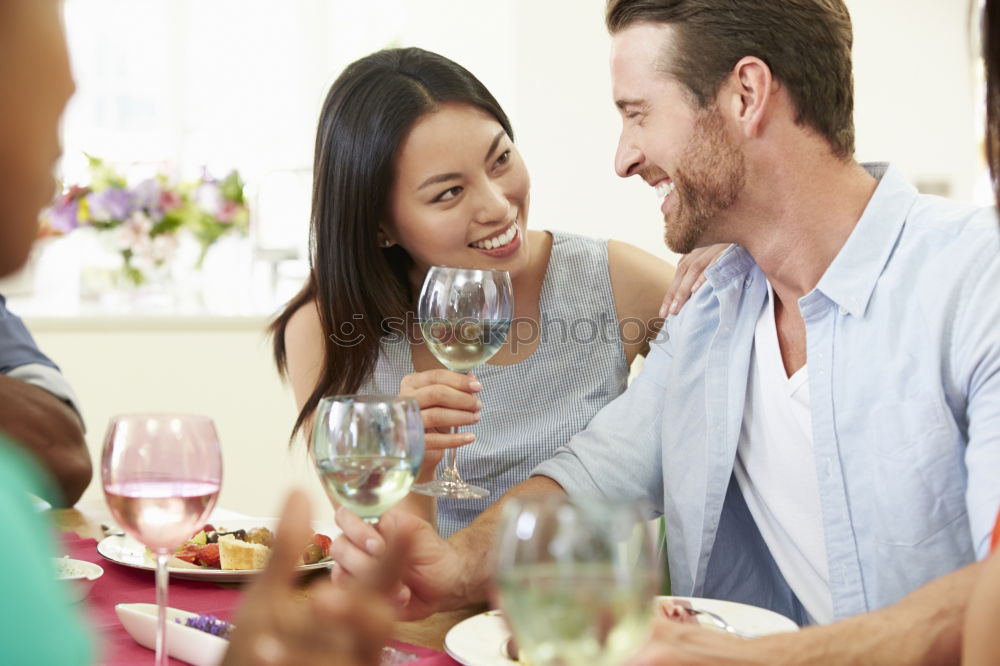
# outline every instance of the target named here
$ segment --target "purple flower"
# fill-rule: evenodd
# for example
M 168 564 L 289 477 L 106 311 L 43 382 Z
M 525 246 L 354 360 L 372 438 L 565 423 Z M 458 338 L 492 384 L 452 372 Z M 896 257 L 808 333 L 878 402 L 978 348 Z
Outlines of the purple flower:
M 65 234 L 71 232 L 79 226 L 78 212 L 79 206 L 79 200 L 71 200 L 58 203 L 49 210 L 49 218 L 52 228 L 61 233 Z
M 203 183 L 217 184 L 218 180 L 211 175 L 209 171 L 207 166 L 202 165 L 201 170 L 201 174 L 200 181 Z
M 146 210 L 150 214 L 156 213 L 159 207 L 162 188 L 157 180 L 153 178 L 148 178 L 137 184 L 132 190 L 133 200 L 136 207 Z M 155 214 L 154 217 L 160 217 Z
M 87 197 L 89 214 L 91 219 L 97 222 L 121 221 L 127 218 L 133 207 L 133 195 L 125 189 L 110 188 L 92 193 Z
M 220 619 L 213 615 L 207 615 L 201 614 L 196 617 L 189 618 L 185 621 L 185 625 L 196 629 L 228 640 L 230 632 L 233 628 L 230 623 Z M 180 619 L 174 620 L 180 625 Z

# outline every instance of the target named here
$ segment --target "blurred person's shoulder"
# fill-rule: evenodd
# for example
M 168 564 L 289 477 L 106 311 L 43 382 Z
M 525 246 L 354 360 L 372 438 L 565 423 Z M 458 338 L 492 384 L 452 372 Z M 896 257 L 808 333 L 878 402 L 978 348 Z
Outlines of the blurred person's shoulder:
M 75 664 L 92 664 L 93 645 L 76 610 L 71 606 L 67 592 L 55 578 L 51 560 L 57 552 L 50 530 L 49 518 L 36 507 L 34 497 L 43 493 L 51 483 L 26 452 L 4 436 L 0 434 L 0 513 L 4 520 L 5 535 L 8 545 L 0 555 L 0 586 L 7 601 L 0 613 L 0 663 Z M 50 640 L 57 635 L 59 640 Z

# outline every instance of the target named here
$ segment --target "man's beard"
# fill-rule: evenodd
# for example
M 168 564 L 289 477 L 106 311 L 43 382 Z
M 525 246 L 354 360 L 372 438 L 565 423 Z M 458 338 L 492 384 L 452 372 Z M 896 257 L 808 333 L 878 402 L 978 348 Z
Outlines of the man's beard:
M 677 197 L 673 211 L 664 215 L 666 244 L 674 252 L 685 254 L 706 243 L 704 239 L 716 216 L 731 207 L 737 200 L 745 185 L 746 170 L 744 157 L 725 132 L 723 119 L 717 108 L 713 106 L 698 113 L 693 135 L 685 148 L 673 179 L 676 187 L 671 196 Z

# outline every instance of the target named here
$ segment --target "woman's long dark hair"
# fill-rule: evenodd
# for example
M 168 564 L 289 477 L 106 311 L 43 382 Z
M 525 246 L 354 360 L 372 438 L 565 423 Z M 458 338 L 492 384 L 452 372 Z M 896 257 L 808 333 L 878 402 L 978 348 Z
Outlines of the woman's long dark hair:
M 379 51 L 350 64 L 332 85 L 320 115 L 315 150 L 310 239 L 310 280 L 269 326 L 278 372 L 287 377 L 286 329 L 296 310 L 315 302 L 324 334 L 325 361 L 317 384 L 303 406 L 292 429 L 292 438 L 315 410 L 322 396 L 356 392 L 376 366 L 381 338 L 389 332 L 383 322 L 390 318 L 404 318 L 412 303 L 409 274 L 413 261 L 402 247 L 379 248 L 377 238 L 379 226 L 389 222 L 389 200 L 395 178 L 397 150 L 416 121 L 446 102 L 464 103 L 481 109 L 494 116 L 512 140 L 513 133 L 507 116 L 485 86 L 465 68 L 440 55 L 414 47 Z

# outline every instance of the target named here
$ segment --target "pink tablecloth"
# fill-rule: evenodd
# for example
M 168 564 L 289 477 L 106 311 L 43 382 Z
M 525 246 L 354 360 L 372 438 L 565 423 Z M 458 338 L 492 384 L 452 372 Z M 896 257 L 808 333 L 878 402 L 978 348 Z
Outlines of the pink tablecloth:
M 61 533 L 63 548 L 70 557 L 99 564 L 106 572 L 96 583 L 83 603 L 83 611 L 89 624 L 98 636 L 100 663 L 110 666 L 130 666 L 136 664 L 152 663 L 152 652 L 138 645 L 120 624 L 114 609 L 117 603 L 155 603 L 155 586 L 152 572 L 129 568 L 107 561 L 97 553 L 95 540 L 82 538 L 70 533 Z M 226 620 L 230 619 L 242 596 L 238 588 L 207 582 L 171 579 L 168 595 L 168 604 L 172 607 L 196 613 L 211 614 Z M 445 654 L 429 649 L 393 641 L 394 647 L 421 656 L 419 660 L 410 663 L 414 666 L 454 666 L 458 663 Z M 184 662 L 170 659 L 171 666 L 183 666 Z

